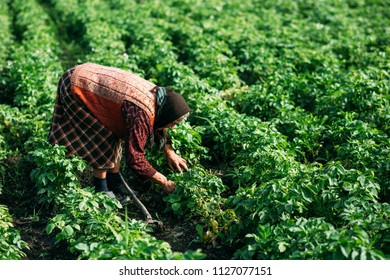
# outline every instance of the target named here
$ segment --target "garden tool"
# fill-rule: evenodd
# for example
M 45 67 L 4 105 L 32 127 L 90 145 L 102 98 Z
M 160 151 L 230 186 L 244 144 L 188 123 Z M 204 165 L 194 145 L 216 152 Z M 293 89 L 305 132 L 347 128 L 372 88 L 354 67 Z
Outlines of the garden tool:
M 122 174 L 120 172 L 120 176 L 123 184 L 126 190 L 127 190 L 139 209 L 140 209 L 143 214 L 144 215 L 146 224 L 151 225 L 155 227 L 160 230 L 163 229 L 163 223 L 160 221 L 153 219 L 153 218 L 147 209 L 144 205 L 138 198 L 135 193 L 130 187 L 125 180 Z

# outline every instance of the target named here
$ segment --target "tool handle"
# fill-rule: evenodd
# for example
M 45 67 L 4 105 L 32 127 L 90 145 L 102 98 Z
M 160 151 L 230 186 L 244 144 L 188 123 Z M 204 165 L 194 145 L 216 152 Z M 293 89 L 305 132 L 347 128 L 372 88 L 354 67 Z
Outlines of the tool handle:
M 138 207 L 142 212 L 146 219 L 147 220 L 153 220 L 152 216 L 151 215 L 148 211 L 146 207 L 144 205 L 138 198 L 134 192 L 129 186 L 126 182 L 124 178 L 121 173 L 119 173 L 121 178 L 122 182 L 127 190 L 128 190 L 132 198 Z

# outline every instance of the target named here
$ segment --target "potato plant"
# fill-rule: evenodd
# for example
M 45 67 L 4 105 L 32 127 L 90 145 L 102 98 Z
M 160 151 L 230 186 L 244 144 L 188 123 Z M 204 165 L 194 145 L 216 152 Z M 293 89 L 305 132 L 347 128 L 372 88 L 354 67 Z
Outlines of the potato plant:
M 2 0 L 1 2 L 0 0 L 0 24 L 2 27 L 2 31 L 0 35 L 0 40 L 1 44 L 0 49 L 0 72 L 3 71 L 4 65 L 6 64 L 6 60 L 9 53 L 9 49 L 12 43 L 13 43 L 12 39 L 11 28 L 10 30 L 11 24 L 11 18 L 6 0 Z M 1 85 L 4 86 L 4 81 L 1 80 Z
M 31 160 L 34 167 L 30 174 L 39 189 L 38 201 L 57 211 L 47 226 L 47 231 L 68 244 L 70 250 L 83 259 L 180 259 L 204 257 L 198 252 L 175 253 L 170 250 L 169 244 L 155 239 L 140 222 L 122 215 L 118 204 L 96 194 L 89 187 L 81 188 L 77 174 L 85 168 L 79 159 L 66 157 L 62 147 L 49 147 L 44 135 L 50 121 L 57 79 L 66 67 L 89 61 L 133 71 L 159 85 L 170 87 L 185 97 L 192 110 L 189 120 L 170 132 L 173 148 L 190 163 L 190 171 L 180 174 L 169 171 L 162 156 L 152 151 L 148 157 L 156 167 L 177 183 L 177 191 L 162 198 L 166 212 L 194 222 L 199 241 L 232 248 L 236 259 L 389 259 L 389 173 L 389 36 L 388 27 L 389 15 L 386 3 L 377 1 L 238 1 L 168 0 L 161 3 L 154 1 L 96 0 L 46 1 L 0 1 L 0 20 L 5 31 L 0 36 L 5 50 L 0 56 L 0 87 L 2 99 L 0 119 L 0 158 L 17 153 Z
M 340 221 L 341 211 L 329 211 L 334 206 L 312 198 L 321 193 L 319 181 L 311 181 L 320 173 L 325 173 L 329 181 L 334 176 L 326 165 L 332 166 L 334 161 L 341 160 L 336 155 L 337 147 L 328 139 L 329 128 L 335 120 L 333 114 L 323 113 L 319 114 L 315 106 L 318 98 L 315 94 L 328 87 L 338 86 L 328 79 L 332 75 L 337 78 L 336 72 L 339 68 L 337 57 L 339 49 L 332 49 L 330 31 L 324 28 L 319 40 L 313 41 L 317 28 L 323 25 L 306 25 L 305 30 L 309 30 L 306 41 L 292 42 L 298 37 L 284 37 L 297 27 L 287 25 L 283 26 L 282 17 L 279 13 L 273 20 L 280 20 L 271 28 L 280 28 L 286 33 L 279 33 L 267 42 L 266 37 L 257 36 L 258 40 L 249 37 L 248 33 L 243 33 L 246 40 L 240 41 L 248 44 L 248 39 L 275 53 L 266 56 L 268 60 L 264 63 L 258 63 L 265 55 L 251 59 L 253 67 L 242 70 L 255 74 L 255 68 L 265 64 L 269 72 L 263 70 L 256 81 L 253 76 L 243 79 L 253 84 L 252 96 L 242 96 L 248 103 L 248 109 L 258 108 L 268 115 L 263 116 L 254 114 L 253 118 L 239 114 L 230 108 L 232 100 L 224 101 L 229 95 L 220 95 L 192 69 L 190 63 L 181 60 L 183 54 L 176 50 L 169 37 L 163 31 L 169 29 L 170 24 L 159 19 L 158 23 L 142 31 L 142 40 L 132 39 L 133 33 L 128 34 L 130 45 L 129 51 L 146 71 L 148 77 L 170 84 L 185 95 L 192 105 L 196 115 L 191 121 L 206 128 L 204 142 L 214 151 L 217 158 L 228 162 L 234 166 L 226 171 L 238 188 L 237 199 L 241 190 L 255 190 L 261 185 L 276 186 L 265 193 L 252 194 L 254 199 L 265 198 L 271 194 L 278 196 L 278 187 L 284 186 L 280 191 L 285 200 L 281 204 L 280 210 L 274 214 L 276 225 L 287 215 L 306 215 L 315 208 L 317 215 L 330 217 L 338 227 L 349 225 Z M 359 188 L 355 182 L 359 177 L 364 186 L 375 186 L 370 191 L 363 194 L 360 199 L 380 203 L 378 199 L 384 199 L 377 195 L 379 190 L 387 189 L 386 182 L 373 177 L 371 171 L 365 169 L 357 171 L 343 161 L 341 168 L 348 174 L 360 173 L 360 176 L 346 177 L 347 182 Z M 252 208 L 247 205 L 248 216 L 242 214 L 242 221 L 250 216 L 255 227 L 257 222 Z M 234 236 L 242 227 L 244 236 L 248 227 L 239 224 L 233 228 L 229 237 Z M 145 15 L 169 15 L 169 10 L 158 11 L 146 10 Z M 129 30 L 136 30 L 139 23 L 136 19 L 126 22 Z M 314 49 L 321 45 L 327 47 L 326 52 L 320 54 Z M 297 6 L 286 6 L 286 12 L 290 9 L 298 10 L 304 7 L 301 3 Z M 270 204 L 263 211 L 273 210 L 275 199 L 270 198 Z M 346 201 L 355 198 L 355 193 L 351 192 L 345 197 Z M 312 80 L 310 74 L 314 70 L 320 70 L 319 74 Z M 308 39 L 311 45 L 302 52 L 302 46 Z M 309 87 L 314 83 L 321 83 L 321 87 L 315 87 L 311 92 Z M 342 118 L 339 109 L 327 106 Z M 347 29 L 349 20 L 339 18 L 343 23 Z M 322 11 L 314 17 L 324 20 Z M 188 34 L 195 34 L 198 27 L 194 27 Z M 290 44 L 292 48 L 282 48 L 283 44 Z M 340 195 L 336 194 L 333 201 L 340 200 Z M 342 179 L 335 184 L 342 188 Z M 228 201 L 235 201 L 236 196 L 232 195 Z M 330 102 L 320 102 L 324 108 Z M 352 232 L 359 232 L 359 228 L 351 228 Z M 377 173 L 380 178 L 387 179 L 381 173 Z M 283 182 L 287 179 L 290 183 L 285 186 Z M 272 101 L 272 94 L 276 94 L 276 99 Z M 325 190 L 324 199 L 330 193 Z M 387 224 L 386 214 L 382 221 Z M 376 246 L 381 248 L 382 239 Z M 236 205 L 235 212 L 239 211 L 240 207 Z M 369 234 L 374 237 L 374 228 Z M 265 87 L 262 101 L 261 91 Z M 145 50 L 143 57 L 139 50 Z M 246 201 L 252 196 L 245 195 Z M 305 190 L 304 186 L 309 183 L 309 187 Z M 237 30 L 231 29 L 229 35 Z M 243 106 L 238 100 L 235 104 Z M 267 106 L 271 106 L 272 110 L 267 110 Z M 273 29 L 267 35 L 273 34 Z M 249 63 L 243 63 L 244 68 Z M 172 33 L 171 38 L 177 36 Z M 148 42 L 153 41 L 155 46 Z M 268 49 L 276 46 L 274 50 Z M 156 66 L 151 68 L 151 63 Z M 265 8 L 264 12 L 270 11 Z
M 171 251 L 169 244 L 155 239 L 147 233 L 147 228 L 139 222 L 129 222 L 122 219 L 119 213 L 120 204 L 115 200 L 111 200 L 101 194 L 97 195 L 90 189 L 81 189 L 77 174 L 85 169 L 85 163 L 75 157 L 67 158 L 63 147 L 52 147 L 46 142 L 47 124 L 50 120 L 43 115 L 36 115 L 37 110 L 43 113 L 48 112 L 47 108 L 52 108 L 56 82 L 62 68 L 56 53 L 57 48 L 56 33 L 51 22 L 43 12 L 42 7 L 35 2 L 24 3 L 15 1 L 12 6 L 20 16 L 16 26 L 24 33 L 21 38 L 22 42 L 20 48 L 13 58 L 14 60 L 10 67 L 10 73 L 13 67 L 24 65 L 10 77 L 20 89 L 15 94 L 15 104 L 21 107 L 22 113 L 34 115 L 29 126 L 29 135 L 24 149 L 29 152 L 31 162 L 36 165 L 31 172 L 32 179 L 38 188 L 38 203 L 53 208 L 56 214 L 47 226 L 48 234 L 55 233 L 58 241 L 62 240 L 68 243 L 70 252 L 79 253 L 79 258 L 85 258 L 102 259 L 107 258 L 107 248 L 110 248 L 110 258 L 159 259 L 203 258 L 203 254 L 196 252 L 176 253 Z M 53 52 L 49 51 L 46 56 L 40 56 L 40 50 L 35 50 L 36 60 L 27 60 L 24 54 L 30 52 L 28 48 L 53 46 Z M 43 35 L 30 27 L 43 25 L 46 33 Z M 125 252 L 116 250 L 117 244 L 125 245 L 129 250 Z M 39 75 L 44 71 L 52 70 L 57 75 Z M 4 124 L 9 126 L 9 119 L 15 116 L 5 116 Z M 47 45 L 37 44 L 35 40 L 47 41 Z M 19 110 L 11 108 L 11 114 L 15 115 Z M 28 17 L 32 17 L 33 21 L 23 21 Z M 42 95 L 47 91 L 52 91 L 50 95 Z M 138 252 L 130 250 L 139 246 Z M 125 244 L 119 236 L 125 236 Z M 51 82 L 42 82 L 42 77 Z M 30 101 L 35 103 L 29 104 L 35 106 L 26 106 Z M 101 211 L 101 207 L 105 207 L 106 211 Z M 41 118 L 45 119 L 46 123 L 41 122 Z M 85 244 L 91 245 L 87 250 Z M 95 253 L 103 250 L 106 253 Z M 20 93 L 27 92 L 28 96 Z M 28 97 L 29 102 L 23 100 Z
M 0 243 L 0 260 L 18 260 L 23 259 L 27 256 L 24 251 L 29 248 L 26 242 L 22 240 L 20 233 L 12 224 L 12 217 L 9 212 L 6 206 L 0 204 L 0 232 L 1 236 Z

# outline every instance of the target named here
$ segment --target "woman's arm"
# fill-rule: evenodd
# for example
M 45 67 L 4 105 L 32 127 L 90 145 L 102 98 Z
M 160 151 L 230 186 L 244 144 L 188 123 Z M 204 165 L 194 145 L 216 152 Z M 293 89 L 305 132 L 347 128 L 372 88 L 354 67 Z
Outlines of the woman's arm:
M 149 118 L 143 110 L 134 104 L 128 101 L 124 101 L 122 109 L 125 122 L 126 126 L 125 139 L 125 146 L 126 162 L 128 166 L 134 170 L 140 175 L 144 177 L 151 178 L 157 172 L 147 160 L 145 157 L 145 145 L 148 138 L 152 131 Z
M 172 169 L 176 169 L 181 173 L 183 172 L 182 168 L 186 171 L 188 171 L 188 166 L 186 160 L 177 155 L 170 144 L 165 144 L 164 148 L 164 152 L 166 156 L 168 163 L 169 167 Z

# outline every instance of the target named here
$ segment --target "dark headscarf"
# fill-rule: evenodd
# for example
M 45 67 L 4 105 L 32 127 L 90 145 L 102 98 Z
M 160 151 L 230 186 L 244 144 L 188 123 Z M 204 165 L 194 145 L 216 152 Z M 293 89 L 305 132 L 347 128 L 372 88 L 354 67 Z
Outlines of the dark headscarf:
M 176 93 L 172 90 L 168 88 L 157 87 L 156 89 L 158 98 L 162 100 L 157 103 L 161 105 L 157 108 L 157 112 L 154 127 L 155 129 L 164 127 L 168 125 L 191 111 L 185 100 L 182 96 Z

